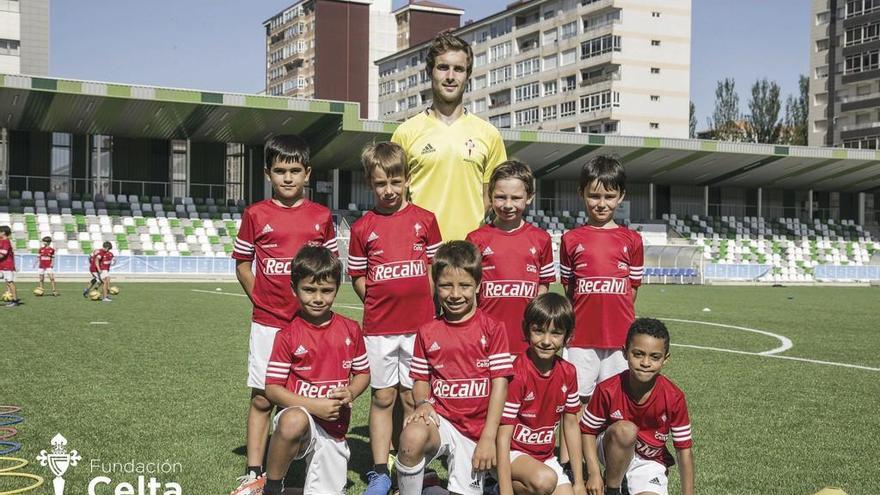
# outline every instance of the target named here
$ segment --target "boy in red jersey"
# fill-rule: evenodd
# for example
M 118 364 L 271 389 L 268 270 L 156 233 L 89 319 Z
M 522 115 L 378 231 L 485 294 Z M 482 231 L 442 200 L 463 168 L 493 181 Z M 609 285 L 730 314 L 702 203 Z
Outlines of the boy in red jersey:
M 413 412 L 412 380 L 409 376 L 416 330 L 434 317 L 431 281 L 428 268 L 441 242 L 440 230 L 433 214 L 407 201 L 408 176 L 406 155 L 400 146 L 390 141 L 367 146 L 361 157 L 366 179 L 376 195 L 376 207 L 352 224 L 348 263 L 354 289 L 364 303 L 363 327 L 370 364 L 372 395 L 369 420 L 370 442 L 375 466 L 367 474 L 368 485 L 364 495 L 386 495 L 391 485 L 387 462 L 393 429 L 393 408 L 399 393 L 405 418 Z
M 17 294 L 15 283 L 15 261 L 13 248 L 10 240 L 11 236 L 11 229 L 7 224 L 0 227 L 0 278 L 5 282 L 7 291 L 11 293 L 13 300 L 7 303 L 5 307 L 17 307 L 20 303 Z
M 55 280 L 53 266 L 55 253 L 55 249 L 51 245 L 52 239 L 48 235 L 42 238 L 43 246 L 39 249 L 38 258 L 39 288 L 44 290 L 44 279 L 47 274 L 51 284 L 53 297 L 58 295 Z
M 635 317 L 634 304 L 643 273 L 643 248 L 641 236 L 636 232 L 614 222 L 614 213 L 625 197 L 625 172 L 618 159 L 608 156 L 596 156 L 583 166 L 578 188 L 587 208 L 588 224 L 563 234 L 560 250 L 560 264 L 561 280 L 573 304 L 576 316 L 576 329 L 565 358 L 577 367 L 580 396 L 585 404 L 597 383 L 626 369 L 626 363 L 622 352 L 627 330 Z
M 694 495 L 694 469 L 691 428 L 687 406 L 683 392 L 672 382 L 659 373 L 669 357 L 669 334 L 664 324 L 656 319 L 638 318 L 631 326 L 627 334 L 625 352 L 628 370 L 601 382 L 597 387 L 580 421 L 584 455 L 588 470 L 587 492 L 593 495 L 619 495 L 625 475 L 629 493 L 667 495 L 667 471 L 675 462 L 666 447 L 666 440 L 671 436 L 678 460 L 682 495 Z M 600 463 L 605 465 L 605 474 L 603 482 Z
M 236 261 L 236 275 L 243 289 L 253 304 L 249 345 L 247 385 L 251 388 L 251 398 L 247 421 L 247 464 L 245 475 L 239 479 L 239 487 L 231 493 L 238 495 L 255 493 L 257 479 L 262 472 L 263 456 L 266 445 L 272 405 L 265 395 L 265 379 L 267 366 L 276 332 L 291 321 L 299 306 L 296 298 L 289 285 L 292 259 L 303 246 L 325 246 L 337 255 L 337 243 L 330 210 L 304 198 L 303 190 L 309 179 L 310 173 L 309 147 L 305 141 L 295 135 L 280 135 L 268 140 L 264 149 L 266 178 L 272 183 L 273 198 L 252 204 L 245 210 L 238 235 L 234 242 L 233 257 Z
M 88 293 L 99 284 L 102 283 L 100 271 L 98 267 L 98 260 L 104 251 L 104 247 L 98 248 L 92 251 L 89 256 L 89 271 L 91 278 L 89 283 L 82 293 L 84 298 L 88 298 Z
M 89 284 L 83 291 L 83 296 L 88 298 L 88 293 L 95 287 L 100 284 L 102 288 L 102 302 L 108 302 L 112 301 L 108 293 L 110 285 L 109 271 L 113 262 L 112 243 L 106 240 L 100 248 L 93 251 L 89 259 L 89 270 L 92 278 Z
M 276 334 L 266 376 L 266 397 L 283 409 L 274 417 L 274 430 L 269 447 L 266 482 L 262 493 L 266 495 L 280 495 L 284 492 L 283 479 L 293 459 L 305 459 L 307 465 L 303 492 L 307 494 L 343 494 L 347 480 L 347 464 L 350 454 L 345 438 L 350 420 L 352 402 L 368 387 L 370 370 L 361 330 L 356 322 L 333 312 L 332 307 L 341 282 L 342 266 L 337 256 L 325 247 L 305 246 L 299 252 L 291 265 L 291 283 L 299 302 L 298 316 Z
M 568 478 L 554 454 L 556 442 L 555 431 L 561 420 L 563 436 L 567 437 L 567 447 L 570 458 L 578 460 L 582 457 L 578 426 L 580 408 L 575 367 L 557 355 L 571 335 L 574 323 L 572 307 L 564 296 L 547 292 L 529 302 L 525 310 L 522 331 L 529 343 L 527 352 L 514 361 L 514 376 L 510 383 L 497 439 L 498 465 L 497 470 L 500 495 L 526 493 L 548 495 L 583 495 L 585 491 L 582 463 L 573 464 L 573 481 Z
M 449 476 L 448 488 L 451 493 L 467 495 L 482 495 L 484 473 L 496 465 L 496 436 L 507 391 L 508 379 L 512 374 L 511 358 L 508 349 L 507 334 L 503 324 L 476 307 L 476 294 L 481 278 L 480 254 L 476 247 L 465 241 L 454 241 L 441 245 L 431 265 L 436 295 L 442 309 L 442 318 L 423 325 L 417 332 L 411 370 L 416 411 L 405 420 L 396 465 L 400 495 L 421 495 L 426 463 L 440 456 L 447 456 Z
M 478 304 L 486 313 L 503 322 L 507 329 L 511 355 L 523 353 L 530 345 L 523 337 L 522 322 L 523 311 L 531 299 L 548 291 L 550 283 L 556 281 L 556 272 L 550 235 L 523 220 L 523 213 L 534 197 L 534 178 L 528 166 L 515 160 L 509 160 L 499 165 L 492 173 L 489 184 L 489 197 L 495 216 L 493 222 L 469 233 L 466 240 L 476 245 L 482 254 L 483 277 L 479 291 Z

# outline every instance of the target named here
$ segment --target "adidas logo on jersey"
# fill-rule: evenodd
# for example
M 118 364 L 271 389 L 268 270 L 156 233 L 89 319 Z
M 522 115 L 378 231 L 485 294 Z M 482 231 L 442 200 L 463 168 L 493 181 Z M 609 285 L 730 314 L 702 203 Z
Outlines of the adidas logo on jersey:
M 369 236 L 368 237 L 367 242 L 371 242 L 376 240 L 380 237 L 374 232 L 371 232 Z
M 620 410 L 615 410 L 615 411 L 611 413 L 610 417 L 613 419 L 622 420 L 623 418 L 623 416 Z
M 270 224 L 266 224 L 263 229 L 262 228 L 261 234 L 267 234 L 273 232 L 274 230 L 271 226 Z
M 434 147 L 429 143 L 428 144 L 427 143 L 423 149 L 422 148 L 421 154 L 426 154 L 431 153 L 436 151 Z
M 304 346 L 300 345 L 299 345 L 297 349 L 295 350 L 294 355 L 298 355 L 296 356 L 302 355 L 307 353 L 308 351 Z
M 439 345 L 436 341 L 429 347 L 428 352 L 433 352 L 441 350 Z
M 575 250 L 575 254 L 581 253 L 581 252 L 585 251 L 585 249 L 582 244 L 578 244 L 577 248 Z
M 535 398 L 533 391 L 529 391 L 525 397 L 524 396 L 523 401 L 533 401 Z
M 649 482 L 650 484 L 661 485 L 661 483 L 658 477 L 653 477 Z
M 482 255 L 483 256 L 488 256 L 494 254 L 494 253 L 489 245 L 483 250 Z

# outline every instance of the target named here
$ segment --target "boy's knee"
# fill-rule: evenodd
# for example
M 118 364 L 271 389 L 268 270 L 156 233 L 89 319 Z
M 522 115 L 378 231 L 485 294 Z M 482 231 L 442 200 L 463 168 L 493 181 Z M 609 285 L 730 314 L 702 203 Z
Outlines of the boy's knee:
M 429 440 L 430 434 L 429 426 L 424 424 L 413 422 L 406 426 L 401 433 L 399 443 L 399 453 L 406 456 L 419 456 L 423 454 L 425 446 Z
M 267 413 L 272 411 L 272 403 L 264 395 L 258 394 L 254 394 L 251 398 L 251 407 L 259 411 Z
M 616 443 L 626 446 L 634 446 L 637 440 L 638 428 L 633 422 L 623 420 L 617 422 L 608 428 L 606 435 L 611 437 Z
M 545 467 L 540 468 L 534 472 L 531 478 L 531 486 L 534 495 L 550 495 L 555 491 L 558 479 L 556 473 L 550 469 Z
M 386 409 L 392 407 L 395 401 L 398 392 L 393 388 L 385 388 L 383 389 L 378 389 L 374 390 L 371 400 L 372 400 L 372 405 L 381 409 Z
M 310 423 L 306 412 L 300 409 L 291 409 L 283 413 L 279 420 L 274 434 L 286 440 L 294 440 L 302 437 L 310 430 Z

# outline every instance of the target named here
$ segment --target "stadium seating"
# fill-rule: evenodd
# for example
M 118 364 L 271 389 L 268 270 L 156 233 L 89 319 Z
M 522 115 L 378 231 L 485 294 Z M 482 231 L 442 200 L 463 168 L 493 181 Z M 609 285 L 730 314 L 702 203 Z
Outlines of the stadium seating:
M 693 215 L 682 219 L 673 214 L 663 216 L 669 226 L 690 241 L 703 248 L 703 255 L 707 262 L 726 264 L 761 264 L 773 267 L 760 280 L 770 282 L 808 282 L 814 280 L 815 267 L 823 264 L 860 266 L 867 263 L 875 252 L 880 251 L 880 244 L 872 239 L 870 234 L 852 220 L 835 221 L 814 219 L 812 223 L 802 222 L 796 218 L 782 218 L 771 220 L 753 216 L 740 218 L 725 216 L 717 217 Z

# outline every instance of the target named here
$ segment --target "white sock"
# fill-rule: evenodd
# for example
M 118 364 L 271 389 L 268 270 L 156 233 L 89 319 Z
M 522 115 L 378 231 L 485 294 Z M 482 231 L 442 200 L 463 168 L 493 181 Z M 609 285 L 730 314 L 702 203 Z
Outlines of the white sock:
M 395 464 L 395 468 L 398 474 L 398 486 L 400 495 L 421 495 L 423 485 L 425 465 L 424 457 L 416 466 L 412 467 L 405 466 L 399 459 Z

